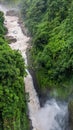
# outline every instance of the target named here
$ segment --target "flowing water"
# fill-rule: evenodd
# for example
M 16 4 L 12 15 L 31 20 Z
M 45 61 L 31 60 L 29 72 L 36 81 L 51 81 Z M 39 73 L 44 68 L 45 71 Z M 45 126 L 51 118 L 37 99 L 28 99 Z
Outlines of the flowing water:
M 67 105 L 66 103 L 56 102 L 56 100 L 54 99 L 48 100 L 43 107 L 40 106 L 39 99 L 37 95 L 36 90 L 34 88 L 33 80 L 31 75 L 30 74 L 28 70 L 26 70 L 28 74 L 26 78 L 24 78 L 25 85 L 25 89 L 26 93 L 29 93 L 29 99 L 28 103 L 29 113 L 29 117 L 32 122 L 32 130 L 69 130 L 68 125 L 68 114 Z M 15 43 L 11 42 L 10 46 L 12 49 L 19 50 L 21 53 L 25 61 L 26 66 L 28 66 L 27 62 L 27 58 L 26 51 L 29 45 L 29 43 L 30 37 L 28 37 L 25 35 L 23 33 L 21 29 L 18 20 L 19 22 L 19 18 L 16 16 L 10 16 L 6 15 L 6 11 L 9 10 L 5 8 L 1 6 L 0 5 L 0 10 L 4 11 L 5 15 L 5 24 L 8 29 L 8 33 L 7 36 L 11 36 L 15 38 L 16 38 L 17 41 Z

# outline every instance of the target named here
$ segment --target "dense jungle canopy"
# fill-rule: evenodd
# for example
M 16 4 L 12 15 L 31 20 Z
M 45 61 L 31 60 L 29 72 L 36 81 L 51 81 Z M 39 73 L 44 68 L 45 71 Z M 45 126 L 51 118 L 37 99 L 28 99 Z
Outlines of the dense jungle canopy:
M 71 0 L 23 0 L 18 2 L 17 0 L 13 1 L 9 0 L 5 1 L 6 0 L 1 0 L 4 4 L 4 2 L 7 2 L 12 4 L 13 2 L 17 4 L 21 12 L 21 15 L 23 19 L 25 25 L 28 29 L 29 32 L 32 39 L 31 60 L 32 58 L 32 68 L 34 68 L 39 86 L 39 88 L 41 92 L 47 89 L 47 90 L 51 91 L 51 95 L 58 97 L 62 99 L 69 97 L 73 95 L 73 1 Z M 29 128 L 29 122 L 27 116 L 27 107 L 24 88 L 24 83 L 23 79 L 26 74 L 25 70 L 24 61 L 21 55 L 18 51 L 14 51 L 9 47 L 8 42 L 5 36 L 7 29 L 4 25 L 4 15 L 0 10 L 0 127 L 1 125 L 0 130 L 21 130 L 28 130 Z
M 21 10 L 22 8 L 22 14 L 25 21 L 25 23 L 28 28 L 30 33 L 31 33 L 33 45 L 32 54 L 34 64 L 33 65 L 35 69 L 38 81 L 41 89 L 43 89 L 47 88 L 55 90 L 55 94 L 59 94 L 61 97 L 64 96 L 69 96 L 73 91 L 72 85 L 73 83 L 73 12 L 73 1 L 69 0 L 70 1 L 64 0 L 36 0 L 23 0 Z M 65 93 L 62 92 L 65 91 Z

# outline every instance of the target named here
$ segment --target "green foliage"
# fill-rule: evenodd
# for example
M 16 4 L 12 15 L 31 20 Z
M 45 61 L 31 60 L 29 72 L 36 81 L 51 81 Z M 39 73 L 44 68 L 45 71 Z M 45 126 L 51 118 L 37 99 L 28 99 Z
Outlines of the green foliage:
M 36 74 L 37 74 L 37 78 L 42 89 L 45 88 L 56 88 L 58 91 L 59 94 L 61 91 L 61 96 L 63 91 L 64 91 L 64 87 L 61 86 L 65 86 L 67 90 L 66 95 L 70 96 L 69 95 L 73 92 L 72 86 L 73 82 L 73 41 L 73 3 L 71 0 L 68 1 L 64 0 L 56 0 L 58 1 L 52 0 L 27 0 L 29 1 L 24 0 L 23 2 L 22 11 L 21 10 L 24 20 L 25 18 L 25 23 L 28 27 L 28 28 L 32 35 L 33 46 L 32 51 L 33 60 L 35 68 Z M 68 93 L 70 88 L 70 93 Z
M 2 122 L 0 128 L 3 130 L 16 130 L 25 129 L 23 130 L 29 129 L 29 122 L 27 116 L 27 107 L 25 94 L 24 85 L 24 77 L 26 74 L 25 69 L 25 65 L 24 60 L 21 55 L 18 51 L 13 51 L 9 46 L 7 41 L 4 37 L 6 30 L 4 26 L 4 19 L 3 14 L 4 13 L 0 12 L 0 122 Z
M 3 27 L 4 21 L 4 13 L 0 11 L 0 35 L 2 35 L 6 34 L 7 30 L 7 29 L 4 25 Z

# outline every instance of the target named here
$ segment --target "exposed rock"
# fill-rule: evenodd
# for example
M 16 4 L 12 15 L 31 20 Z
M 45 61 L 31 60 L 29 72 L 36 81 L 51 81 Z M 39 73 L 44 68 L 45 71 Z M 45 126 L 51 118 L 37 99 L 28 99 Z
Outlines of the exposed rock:
M 22 20 L 20 18 L 18 22 L 18 23 L 20 26 L 22 30 L 22 31 L 24 34 L 25 35 L 29 37 L 30 36 L 28 31 L 25 26 Z
M 71 130 L 73 130 L 73 101 L 72 99 L 69 103 L 68 110 L 69 108 L 69 122 Z
M 8 38 L 9 43 L 13 43 L 12 42 L 14 43 L 18 40 L 12 36 L 6 36 L 7 40 Z
M 17 11 L 13 10 L 10 10 L 6 12 L 6 15 L 9 16 L 18 16 L 18 15 Z

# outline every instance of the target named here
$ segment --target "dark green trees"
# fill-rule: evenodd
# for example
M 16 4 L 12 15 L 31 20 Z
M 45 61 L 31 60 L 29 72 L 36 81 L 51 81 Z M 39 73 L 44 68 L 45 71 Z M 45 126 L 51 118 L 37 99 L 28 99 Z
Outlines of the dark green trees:
M 33 1 L 29 0 L 28 1 L 24 0 L 24 8 L 22 8 L 23 15 L 25 19 L 25 24 L 28 26 L 29 30 L 30 31 L 33 38 L 32 40 L 33 42 L 33 49 L 32 49 L 34 64 L 35 68 L 37 68 L 36 71 L 37 77 L 39 81 L 40 86 L 46 88 L 55 88 L 55 91 L 58 91 L 59 95 L 63 95 L 63 91 L 66 90 L 64 95 L 70 95 L 71 92 L 72 94 L 73 88 L 72 90 L 73 76 L 73 34 L 73 29 L 72 31 L 73 25 L 73 18 L 72 20 L 73 15 L 72 10 L 73 6 L 73 2 L 70 0 L 69 1 L 63 0 L 56 0 L 58 1 L 52 0 L 37 0 L 39 1 L 31 0 Z

